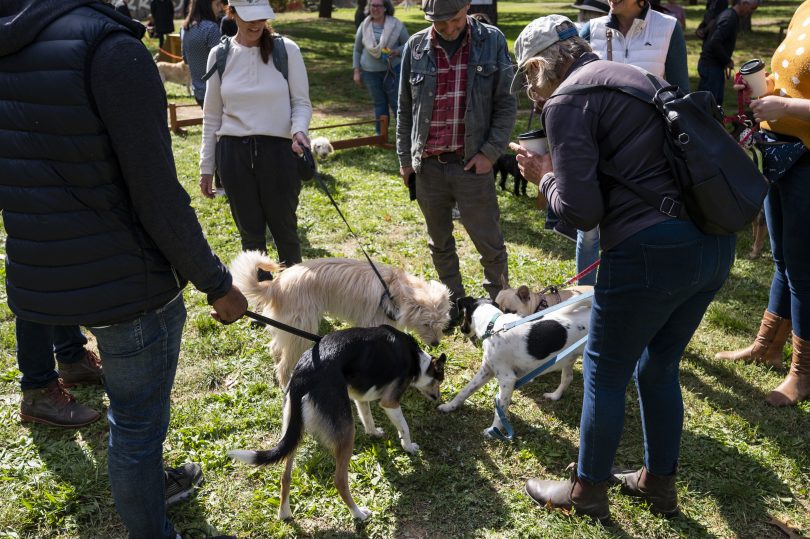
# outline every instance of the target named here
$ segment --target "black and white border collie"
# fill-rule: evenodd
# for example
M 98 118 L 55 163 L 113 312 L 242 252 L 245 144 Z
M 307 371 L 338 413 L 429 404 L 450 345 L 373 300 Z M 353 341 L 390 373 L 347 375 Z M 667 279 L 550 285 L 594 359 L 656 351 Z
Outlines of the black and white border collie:
M 453 412 L 473 393 L 495 376 L 499 382 L 498 396 L 503 413 L 507 415 L 516 381 L 552 358 L 588 334 L 592 300 L 587 299 L 552 313 L 540 319 L 519 325 L 507 331 L 493 334 L 483 340 L 483 357 L 481 367 L 473 379 L 449 402 L 438 407 L 441 412 Z M 463 319 L 460 329 L 470 339 L 482 339 L 487 333 L 497 331 L 506 324 L 521 319 L 520 315 L 503 313 L 492 300 L 466 297 L 458 300 L 458 307 Z M 558 401 L 573 379 L 573 365 L 582 350 L 577 350 L 541 373 L 561 372 L 561 382 L 554 392 L 543 394 L 546 399 Z M 496 411 L 492 427 L 483 432 L 489 436 L 493 427 L 504 433 L 504 426 Z
M 355 518 L 364 520 L 371 514 L 367 508 L 357 506 L 351 495 L 348 484 L 348 469 L 354 446 L 355 427 L 350 400 L 354 401 L 366 433 L 373 437 L 383 437 L 383 430 L 375 426 L 369 403 L 377 400 L 397 430 L 403 449 L 410 453 L 418 452 L 419 446 L 411 441 L 409 429 L 400 407 L 400 401 L 411 384 L 430 400 L 439 400 L 446 355 L 434 358 L 422 351 L 413 337 L 387 325 L 377 327 L 340 330 L 323 337 L 313 348 L 304 352 L 294 369 L 285 393 L 282 438 L 275 448 L 264 451 L 229 450 L 231 458 L 251 464 L 271 464 L 286 459 L 281 485 L 279 519 L 291 518 L 289 495 L 294 455 L 304 429 L 331 451 L 336 461 L 334 481 L 339 494 Z

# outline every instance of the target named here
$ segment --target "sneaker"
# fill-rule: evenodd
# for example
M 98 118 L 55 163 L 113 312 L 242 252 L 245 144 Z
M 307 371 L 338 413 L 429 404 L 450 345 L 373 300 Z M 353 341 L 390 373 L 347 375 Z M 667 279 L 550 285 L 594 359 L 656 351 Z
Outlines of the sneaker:
M 75 397 L 64 387 L 61 379 L 56 379 L 44 388 L 23 390 L 23 395 L 20 407 L 20 416 L 23 421 L 39 423 L 62 428 L 73 428 L 85 426 L 98 420 L 102 415 L 98 412 L 75 401 Z
M 181 534 L 177 534 L 176 539 L 237 539 L 236 536 L 230 535 L 209 535 L 206 531 L 199 529 L 189 529 Z
M 202 470 L 199 464 L 195 463 L 186 463 L 175 468 L 165 468 L 165 494 L 167 506 L 188 499 L 194 492 L 204 481 Z
M 66 363 L 58 362 L 58 373 L 63 382 L 64 386 L 68 388 L 83 384 L 94 385 L 99 385 L 103 383 L 103 373 L 100 359 L 93 351 L 85 349 L 83 358 L 76 362 L 72 363 Z
M 461 217 L 460 210 L 459 210 L 457 205 L 451 209 L 451 215 L 453 220 L 459 220 Z

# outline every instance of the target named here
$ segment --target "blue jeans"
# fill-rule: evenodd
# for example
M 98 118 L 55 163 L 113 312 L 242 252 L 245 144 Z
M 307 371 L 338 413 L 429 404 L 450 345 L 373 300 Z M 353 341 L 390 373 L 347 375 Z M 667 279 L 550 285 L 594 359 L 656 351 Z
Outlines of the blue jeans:
M 600 237 L 599 228 L 597 227 L 589 231 L 577 230 L 576 263 L 576 270 L 578 274 L 599 259 L 599 245 Z M 596 285 L 597 270 L 595 270 L 578 280 L 579 285 Z
M 727 278 L 735 253 L 735 236 L 705 236 L 690 222 L 671 219 L 643 230 L 603 253 L 595 290 L 588 343 L 583 356 L 584 389 L 578 469 L 579 476 L 592 481 L 608 480 L 623 428 L 626 388 L 631 378 L 635 379 L 640 403 L 644 440 L 644 462 L 649 471 L 657 475 L 670 475 L 676 472 L 683 421 L 683 405 L 679 380 L 679 362 L 686 347 L 710 303 Z
M 170 395 L 174 380 L 180 350 L 181 336 L 186 317 L 185 306 L 181 295 L 161 308 L 143 314 L 134 320 L 103 327 L 88 328 L 96 337 L 104 366 L 106 390 L 110 401 L 108 416 L 110 431 L 108 454 L 108 470 L 111 487 L 117 511 L 128 531 L 130 539 L 174 539 L 176 535 L 173 527 L 166 517 L 162 452 L 170 416 Z
M 24 320 L 17 318 L 16 323 L 17 356 L 18 366 L 22 374 L 20 384 L 22 390 L 37 389 L 43 388 L 57 378 L 58 374 L 55 370 L 54 353 L 59 362 L 65 364 L 77 362 L 84 357 L 84 347 L 87 341 L 78 326 L 52 326 Z
M 776 183 L 772 185 L 765 201 L 765 212 L 770 238 L 775 268 L 771 286 L 768 311 L 783 318 L 791 319 L 794 334 L 804 340 L 810 339 L 810 250 L 808 250 L 806 236 L 810 226 L 810 152 L 806 152 L 804 156 Z
M 389 116 L 389 120 L 396 117 L 397 111 L 399 80 L 399 64 L 391 71 L 371 71 L 361 70 L 362 79 L 369 92 L 373 102 L 375 118 L 385 115 Z M 380 125 L 378 120 L 375 125 L 377 134 L 380 134 Z M 389 115 L 389 109 L 393 112 Z
M 708 91 L 714 96 L 718 105 L 722 106 L 724 97 L 725 75 L 725 67 L 710 61 L 699 60 L 698 65 L 699 80 L 698 89 Z

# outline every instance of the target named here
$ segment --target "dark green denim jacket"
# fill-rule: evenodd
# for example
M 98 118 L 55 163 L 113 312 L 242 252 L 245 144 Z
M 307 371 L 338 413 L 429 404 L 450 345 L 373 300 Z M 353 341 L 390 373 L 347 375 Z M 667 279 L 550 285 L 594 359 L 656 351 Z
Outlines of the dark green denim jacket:
M 510 93 L 510 86 L 513 75 L 513 67 L 503 34 L 496 28 L 468 18 L 471 34 L 469 58 L 465 118 L 464 163 L 480 152 L 494 163 L 505 150 L 514 125 L 516 113 L 516 97 Z M 401 167 L 412 166 L 420 172 L 422 155 L 427 139 L 437 82 L 437 65 L 431 39 L 430 27 L 413 35 L 404 48 L 402 57 L 397 124 L 397 151 Z

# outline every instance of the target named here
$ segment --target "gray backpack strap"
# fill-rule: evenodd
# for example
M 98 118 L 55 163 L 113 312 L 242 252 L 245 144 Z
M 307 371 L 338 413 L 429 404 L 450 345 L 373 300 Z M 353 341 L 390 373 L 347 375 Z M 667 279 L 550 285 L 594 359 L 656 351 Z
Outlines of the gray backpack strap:
M 227 60 L 227 56 L 231 45 L 231 38 L 228 36 L 223 36 L 216 48 L 216 59 L 215 63 L 210 70 L 203 75 L 201 79 L 202 81 L 206 81 L 212 77 L 215 71 L 217 72 L 221 81 Z
M 283 37 L 279 35 L 275 35 L 273 38 L 273 43 L 272 56 L 274 65 L 278 71 L 282 74 L 287 81 L 289 72 L 287 51 L 284 42 Z
M 202 76 L 202 81 L 207 81 L 216 71 L 219 75 L 221 80 L 224 72 L 231 43 L 231 38 L 227 36 L 222 36 L 220 43 L 216 48 L 216 60 L 214 66 Z M 272 54 L 273 63 L 277 70 L 284 76 L 285 80 L 288 80 L 288 58 L 286 48 L 284 44 L 282 36 L 277 35 L 272 38 L 274 39 Z

